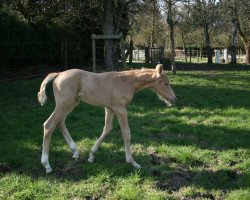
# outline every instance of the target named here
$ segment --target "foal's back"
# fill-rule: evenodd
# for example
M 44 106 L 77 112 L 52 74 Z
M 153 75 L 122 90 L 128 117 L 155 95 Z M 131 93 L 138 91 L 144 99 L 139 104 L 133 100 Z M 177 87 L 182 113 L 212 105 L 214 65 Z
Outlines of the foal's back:
M 98 74 L 77 69 L 72 69 L 60 73 L 54 80 L 53 88 L 56 102 L 59 104 L 67 105 L 67 102 L 79 101 L 83 101 L 92 105 L 103 107 L 111 107 L 115 104 L 124 104 L 131 100 L 133 91 L 131 87 L 129 76 L 126 72 L 107 72 Z

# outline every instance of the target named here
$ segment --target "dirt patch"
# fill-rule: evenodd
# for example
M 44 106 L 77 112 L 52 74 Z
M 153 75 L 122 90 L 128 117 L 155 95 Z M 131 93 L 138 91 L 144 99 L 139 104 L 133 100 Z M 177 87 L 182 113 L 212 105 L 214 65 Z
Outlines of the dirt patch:
M 149 154 L 150 158 L 150 164 L 154 165 L 167 164 L 165 163 L 177 162 L 176 158 L 172 157 L 166 157 L 162 155 L 158 154 L 156 153 L 158 152 L 152 151 L 151 150 Z
M 161 157 L 154 152 L 152 152 L 149 154 L 150 158 L 150 163 L 153 165 L 157 165 L 161 163 Z
M 85 160 L 84 159 L 80 157 L 79 159 L 72 161 L 71 161 L 63 168 L 59 170 L 58 175 L 63 175 L 76 174 L 80 172 L 80 166 L 79 166 L 80 164 L 85 162 Z
M 209 199 L 214 200 L 215 198 L 213 194 L 212 193 L 208 193 L 198 192 L 196 193 L 190 197 L 183 198 L 183 200 L 187 200 L 200 199 Z
M 192 174 L 184 171 L 174 171 L 170 173 L 169 173 L 166 178 L 166 181 L 160 181 L 156 182 L 156 186 L 162 190 L 166 190 L 175 191 L 180 190 L 178 189 L 184 186 L 188 185 L 188 184 L 191 180 Z
M 79 172 L 78 168 L 75 166 L 67 166 L 64 168 L 59 170 L 58 174 L 60 175 L 75 174 Z
M 5 163 L 0 163 L 0 172 L 2 173 L 6 173 L 11 171 L 11 166 L 10 168 L 9 164 Z
M 232 180 L 232 181 L 237 179 L 238 178 L 238 174 L 237 171 L 228 171 L 227 174 L 230 180 Z
M 152 171 L 151 169 L 151 174 L 154 176 L 161 176 L 162 175 L 162 171 L 158 169 L 153 169 Z

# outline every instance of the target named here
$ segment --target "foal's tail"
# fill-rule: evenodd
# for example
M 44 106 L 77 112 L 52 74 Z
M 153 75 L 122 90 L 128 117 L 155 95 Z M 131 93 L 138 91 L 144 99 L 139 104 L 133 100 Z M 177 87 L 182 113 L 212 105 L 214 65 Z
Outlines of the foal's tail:
M 44 105 L 47 98 L 45 90 L 46 89 L 46 85 L 56 77 L 60 74 L 58 73 L 50 73 L 43 81 L 40 87 L 40 91 L 38 93 L 38 100 L 42 106 Z

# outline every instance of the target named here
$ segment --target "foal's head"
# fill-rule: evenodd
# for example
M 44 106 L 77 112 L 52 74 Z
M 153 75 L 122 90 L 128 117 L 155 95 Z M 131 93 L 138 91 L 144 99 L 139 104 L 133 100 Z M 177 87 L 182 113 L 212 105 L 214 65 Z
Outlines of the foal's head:
M 162 97 L 165 102 L 171 105 L 175 102 L 177 98 L 176 97 L 174 92 L 171 87 L 169 79 L 166 74 L 163 70 L 163 66 L 162 64 L 158 64 L 155 69 L 157 73 L 157 77 L 152 87 L 153 90 L 161 97 Z

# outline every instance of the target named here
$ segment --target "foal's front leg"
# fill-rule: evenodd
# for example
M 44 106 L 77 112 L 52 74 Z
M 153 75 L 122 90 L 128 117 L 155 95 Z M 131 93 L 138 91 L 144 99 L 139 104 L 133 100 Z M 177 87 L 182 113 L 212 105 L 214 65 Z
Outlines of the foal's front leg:
M 102 134 L 95 144 L 91 149 L 89 156 L 88 162 L 94 162 L 95 155 L 98 150 L 99 147 L 109 133 L 111 132 L 113 125 L 114 114 L 113 111 L 108 108 L 105 108 L 105 125 L 103 129 L 103 133 Z
M 141 168 L 140 165 L 135 162 L 132 156 L 131 152 L 131 148 L 130 144 L 131 140 L 131 134 L 130 129 L 128 123 L 127 115 L 127 111 L 124 107 L 123 109 L 119 109 L 116 113 L 121 129 L 122 133 L 122 135 L 125 145 L 125 147 L 126 161 L 131 164 L 137 169 L 139 169 Z

